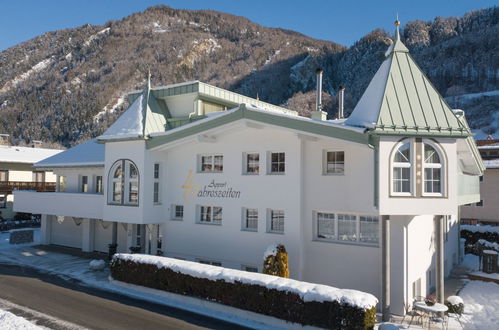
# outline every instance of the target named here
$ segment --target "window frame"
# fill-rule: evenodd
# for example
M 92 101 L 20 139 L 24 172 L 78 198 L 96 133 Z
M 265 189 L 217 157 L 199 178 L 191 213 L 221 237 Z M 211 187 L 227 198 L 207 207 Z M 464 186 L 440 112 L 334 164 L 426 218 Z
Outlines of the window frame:
M 278 234 L 285 234 L 285 220 L 286 218 L 284 209 L 269 209 L 271 208 L 267 209 L 267 233 Z M 273 218 L 274 212 L 282 212 L 282 231 L 280 230 L 273 229 Z
M 161 205 L 161 183 L 160 185 L 161 179 L 161 166 L 159 162 L 155 162 L 154 164 L 153 162 L 153 196 L 152 200 L 154 205 Z
M 82 193 L 88 193 L 89 191 L 89 179 L 88 175 L 80 175 L 79 182 L 79 192 Z
M 1 180 L 1 175 L 0 178 L 0 182 L 9 182 L 9 170 L 7 169 L 0 169 L 0 173 L 4 173 L 4 176 L 5 180 Z
M 199 154 L 197 158 L 197 165 L 198 173 L 223 173 L 224 168 L 223 161 L 224 157 L 223 153 L 213 153 L 209 154 Z M 203 170 L 203 168 L 204 164 L 202 159 L 206 157 L 211 157 L 211 161 L 209 165 L 211 166 L 211 170 Z M 215 158 L 220 156 L 222 160 L 221 165 L 221 170 L 215 170 L 215 164 L 216 166 Z
M 267 154 L 267 174 L 270 175 L 285 175 L 286 173 L 286 152 L 284 151 L 269 151 Z M 284 167 L 284 171 L 273 171 L 272 168 L 273 163 L 274 163 L 272 159 L 273 154 L 283 154 L 285 159 L 281 162 L 278 158 L 277 165 L 278 167 L 282 163 Z
M 260 167 L 261 169 L 260 162 L 261 160 L 260 153 L 256 152 L 244 152 L 243 155 L 243 174 L 246 175 L 256 175 L 256 176 L 260 174 Z M 249 165 L 250 163 L 248 157 L 251 155 L 257 155 L 258 157 L 258 161 L 256 161 L 256 167 L 257 171 L 253 172 L 249 171 Z M 251 163 L 255 164 L 255 160 Z
M 346 153 L 344 150 L 334 150 L 328 149 L 330 150 L 324 150 L 323 153 L 323 175 L 330 176 L 341 176 L 345 175 L 346 166 L 345 165 L 346 161 L 345 157 Z M 329 172 L 328 167 L 329 162 L 328 159 L 328 154 L 331 153 L 342 153 L 343 155 L 343 164 L 342 171 L 340 172 Z M 332 164 L 336 164 L 338 162 L 332 162 Z
M 223 207 L 219 206 L 209 205 L 198 205 L 197 208 L 196 224 L 202 224 L 220 226 L 223 224 Z M 209 220 L 203 220 L 203 215 L 209 216 Z M 218 221 L 214 218 L 217 216 L 221 217 Z M 217 209 L 218 211 L 219 208 L 220 212 L 218 215 L 215 211 Z M 206 212 L 205 209 L 209 209 Z
M 95 183 L 94 190 L 96 194 L 103 194 L 104 189 L 103 182 L 103 177 L 102 175 L 99 175 L 95 176 Z
M 415 186 L 414 170 L 415 168 L 416 152 L 414 143 L 414 139 L 404 139 L 400 141 L 394 146 L 390 160 L 390 196 L 403 197 L 414 196 L 416 191 Z M 395 168 L 409 168 L 409 185 L 410 189 L 409 192 L 401 192 L 395 191 L 394 187 L 395 179 Z M 410 157 L 409 162 L 395 162 L 395 158 L 399 149 L 406 144 L 408 144 L 410 149 L 409 156 Z
M 4 209 L 7 208 L 7 197 L 8 195 L 4 193 L 0 193 L 0 195 L 3 199 L 3 202 L 0 201 L 0 209 Z
M 375 214 L 358 213 L 338 211 L 314 210 L 312 213 L 313 224 L 313 228 L 312 232 L 313 236 L 312 240 L 314 241 L 332 243 L 356 245 L 372 247 L 379 247 L 380 245 L 381 225 L 380 216 Z M 377 218 L 378 242 L 369 242 L 361 240 L 361 217 L 370 217 Z M 355 217 L 355 234 L 356 240 L 344 240 L 340 239 L 339 230 L 339 222 L 338 215 L 347 215 Z M 319 214 L 324 214 L 333 215 L 333 222 L 334 234 L 332 238 L 324 237 L 319 237 Z
M 136 207 L 140 205 L 140 172 L 138 167 L 132 160 L 128 159 L 119 159 L 113 163 L 108 173 L 108 190 L 107 195 L 108 205 L 121 206 L 131 206 Z M 130 184 L 131 182 L 136 182 L 137 186 L 137 201 L 132 203 L 130 200 L 131 193 Z M 119 183 L 121 191 L 121 196 L 120 201 L 115 201 L 113 197 L 114 197 L 115 187 L 114 183 Z M 132 180 L 131 181 L 129 166 L 126 165 L 130 165 L 134 166 L 137 174 L 137 178 Z M 121 178 L 115 178 L 114 174 L 120 165 L 122 169 Z
M 446 168 L 447 168 L 446 164 L 445 155 L 441 147 L 436 143 L 432 141 L 424 138 L 421 142 L 422 146 L 421 164 L 422 172 L 422 182 L 421 193 L 423 197 L 442 197 L 446 196 Z M 426 192 L 426 168 L 436 169 L 440 169 L 440 192 Z M 428 145 L 432 147 L 438 155 L 440 163 L 426 163 L 425 154 L 425 146 Z
M 183 221 L 185 209 L 183 204 L 172 204 L 171 207 L 171 220 L 176 221 Z M 177 217 L 177 207 L 181 207 L 182 209 L 181 213 L 183 214 L 179 217 L 178 215 Z
M 249 208 L 243 207 L 242 210 L 241 229 L 242 231 L 257 232 L 258 232 L 259 212 L 260 211 L 256 208 Z M 248 211 L 256 211 L 256 228 L 250 227 L 248 227 Z

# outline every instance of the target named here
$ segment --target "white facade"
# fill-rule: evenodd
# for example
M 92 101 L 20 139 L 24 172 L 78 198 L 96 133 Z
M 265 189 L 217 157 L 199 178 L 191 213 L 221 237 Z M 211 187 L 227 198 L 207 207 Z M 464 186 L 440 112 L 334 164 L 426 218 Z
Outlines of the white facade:
M 475 200 L 479 195 L 472 184 L 462 188 L 462 180 L 478 181 L 480 159 L 473 152 L 473 145 L 462 143 L 468 136 L 401 134 L 374 134 L 369 127 L 346 124 L 340 121 L 322 121 L 299 117 L 294 112 L 196 82 L 151 89 L 147 88 L 139 99 L 136 92 L 131 94 L 129 113 L 116 121 L 110 132 L 81 148 L 96 156 L 92 162 L 78 164 L 74 157 L 61 157 L 36 164 L 42 168 L 52 168 L 59 178 L 65 177 L 65 191 L 51 194 L 16 192 L 16 206 L 18 210 L 43 213 L 43 238 L 45 243 L 79 247 L 86 251 L 107 251 L 107 244 L 117 243 L 119 252 L 140 246 L 142 252 L 213 264 L 231 268 L 261 271 L 264 250 L 272 243 L 283 243 L 288 252 L 291 278 L 369 292 L 381 299 L 386 292 L 391 296 L 391 312 L 401 314 L 415 296 L 426 295 L 439 285 L 436 280 L 442 262 L 446 276 L 458 261 L 458 240 L 457 217 L 459 204 Z M 403 164 L 401 191 L 395 191 L 395 153 L 403 143 L 410 147 L 410 160 Z M 444 240 L 437 238 L 439 219 L 444 217 Z M 444 246 L 443 258 L 437 259 L 439 242 Z M 382 228 L 389 228 L 388 237 L 382 238 Z M 206 110 L 218 107 L 219 111 L 206 115 Z M 129 118 L 139 118 L 141 122 L 127 123 Z M 390 282 L 385 275 L 387 268 L 391 276 Z M 100 176 L 103 189 L 97 189 Z M 77 147 L 72 151 L 73 156 L 79 154 Z M 85 190 L 82 182 L 89 182 Z

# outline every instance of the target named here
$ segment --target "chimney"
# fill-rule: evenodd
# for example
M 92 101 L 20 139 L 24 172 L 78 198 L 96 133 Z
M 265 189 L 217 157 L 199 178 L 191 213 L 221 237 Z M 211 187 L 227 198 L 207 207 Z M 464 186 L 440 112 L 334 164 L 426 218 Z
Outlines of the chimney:
M 316 71 L 316 110 L 311 113 L 311 117 L 312 119 L 321 120 L 326 120 L 327 118 L 327 113 L 322 111 L 322 79 L 323 71 L 321 68 L 317 68 Z
M 344 119 L 344 94 L 345 88 L 344 86 L 340 86 L 338 92 L 338 119 Z

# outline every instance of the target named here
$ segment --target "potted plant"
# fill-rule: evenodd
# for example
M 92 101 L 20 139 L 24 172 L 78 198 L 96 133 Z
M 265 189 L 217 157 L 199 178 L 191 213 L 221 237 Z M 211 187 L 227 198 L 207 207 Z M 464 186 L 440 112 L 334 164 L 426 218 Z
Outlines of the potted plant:
M 435 304 L 437 301 L 436 297 L 432 296 L 433 295 L 430 295 L 426 296 L 425 300 L 424 300 L 427 306 L 431 306 L 435 305 Z

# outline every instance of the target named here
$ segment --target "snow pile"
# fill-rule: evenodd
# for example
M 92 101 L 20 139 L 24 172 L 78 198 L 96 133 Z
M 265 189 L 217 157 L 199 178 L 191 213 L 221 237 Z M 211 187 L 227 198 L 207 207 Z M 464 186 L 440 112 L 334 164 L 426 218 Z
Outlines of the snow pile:
M 493 226 L 487 225 L 483 226 L 469 225 L 461 225 L 461 230 L 467 230 L 473 232 L 487 233 L 485 232 L 495 233 L 499 234 L 499 226 Z
M 491 282 L 475 281 L 470 281 L 459 293 L 465 304 L 465 312 L 461 318 L 461 321 L 464 325 L 465 329 L 475 330 L 484 329 L 497 329 L 499 322 L 499 313 L 497 312 L 499 309 L 499 285 Z
M 245 284 L 258 285 L 271 289 L 293 293 L 298 295 L 306 302 L 315 301 L 319 302 L 330 301 L 336 301 L 340 303 L 360 308 L 367 309 L 374 307 L 379 302 L 373 295 L 356 290 L 340 289 L 329 286 L 305 282 L 263 274 L 255 273 L 202 264 L 170 258 L 138 254 L 115 254 L 113 260 L 119 259 L 125 261 L 154 265 L 159 268 L 166 268 L 179 273 L 192 276 L 198 278 L 202 278 L 214 281 L 221 280 L 230 283 L 240 282 Z
M 97 260 L 93 259 L 95 260 L 91 260 L 89 264 L 89 268 L 92 270 L 103 270 L 105 268 L 106 264 L 104 260 Z
M 19 317 L 12 313 L 0 309 L 0 328 L 3 330 L 14 330 L 25 329 L 25 330 L 32 329 L 32 330 L 39 329 L 43 329 L 31 323 L 25 319 L 21 317 Z
M 447 300 L 450 304 L 455 305 L 464 304 L 464 302 L 461 297 L 457 296 L 449 296 L 447 299 Z

